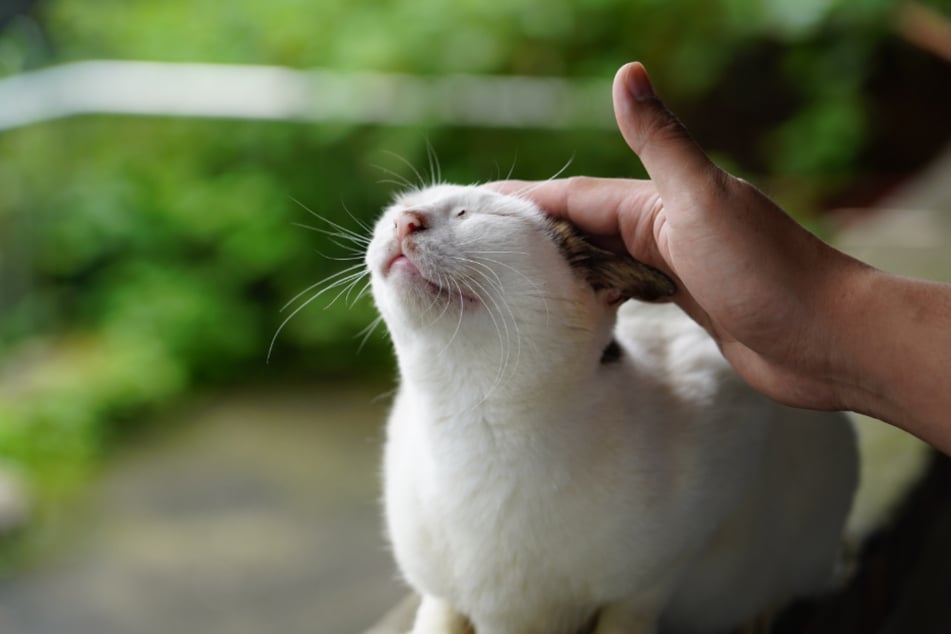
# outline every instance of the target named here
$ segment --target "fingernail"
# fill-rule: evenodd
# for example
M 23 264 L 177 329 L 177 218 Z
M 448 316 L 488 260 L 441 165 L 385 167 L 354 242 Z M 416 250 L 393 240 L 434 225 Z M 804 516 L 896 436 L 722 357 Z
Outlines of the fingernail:
M 640 101 L 655 97 L 651 83 L 644 67 L 639 63 L 632 64 L 627 73 L 626 81 L 628 89 L 635 100 Z

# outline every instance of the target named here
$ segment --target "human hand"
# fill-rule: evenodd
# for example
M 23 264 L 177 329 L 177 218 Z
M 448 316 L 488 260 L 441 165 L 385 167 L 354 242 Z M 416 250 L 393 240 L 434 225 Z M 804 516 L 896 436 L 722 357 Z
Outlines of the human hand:
M 870 268 L 822 242 L 798 224 L 755 187 L 717 168 L 655 95 L 643 66 L 635 62 L 621 68 L 614 79 L 613 95 L 616 118 L 624 139 L 641 159 L 652 180 L 644 181 L 580 177 L 536 183 L 510 181 L 491 185 L 506 193 L 523 193 L 551 214 L 568 218 L 582 230 L 625 248 L 635 257 L 668 273 L 677 280 L 679 291 L 673 299 L 714 337 L 727 359 L 749 384 L 776 400 L 796 406 L 820 409 L 847 409 L 852 405 L 854 384 L 848 359 L 839 358 L 839 325 L 851 319 L 842 313 L 854 293 L 860 292 Z

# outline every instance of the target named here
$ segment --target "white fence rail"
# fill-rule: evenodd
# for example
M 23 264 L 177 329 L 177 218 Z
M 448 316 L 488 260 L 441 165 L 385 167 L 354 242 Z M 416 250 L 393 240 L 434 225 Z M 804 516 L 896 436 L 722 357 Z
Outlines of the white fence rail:
M 613 128 L 609 80 L 467 75 L 425 76 L 322 70 L 297 70 L 273 66 L 194 64 L 132 61 L 82 61 L 17 75 L 0 80 L 0 131 L 52 119 L 87 114 L 117 114 L 340 122 L 346 123 L 398 125 L 429 123 L 478 127 L 557 128 Z

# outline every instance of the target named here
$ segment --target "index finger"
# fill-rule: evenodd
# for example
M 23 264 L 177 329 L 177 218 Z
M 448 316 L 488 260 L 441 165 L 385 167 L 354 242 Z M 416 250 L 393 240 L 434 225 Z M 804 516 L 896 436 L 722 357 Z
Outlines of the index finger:
M 564 179 L 541 181 L 525 181 L 511 180 L 488 183 L 486 187 L 504 194 L 520 196 L 533 201 L 549 214 L 567 219 L 584 232 L 597 236 L 621 236 L 625 228 L 622 223 L 626 224 L 624 216 L 637 216 L 639 210 L 650 210 L 659 196 L 651 180 L 597 178 L 580 176 Z
M 657 247 L 655 233 L 655 218 L 662 206 L 660 197 L 652 181 L 645 180 L 600 178 L 579 176 L 565 179 L 533 182 L 528 181 L 501 181 L 486 185 L 499 192 L 528 198 L 552 215 L 567 219 L 583 232 L 595 237 L 595 241 L 601 246 L 619 252 L 626 251 L 641 261 L 666 270 L 667 266 Z

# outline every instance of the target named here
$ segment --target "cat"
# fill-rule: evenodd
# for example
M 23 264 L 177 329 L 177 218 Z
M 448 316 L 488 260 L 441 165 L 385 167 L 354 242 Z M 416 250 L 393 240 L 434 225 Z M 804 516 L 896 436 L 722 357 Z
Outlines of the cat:
M 395 199 L 376 224 L 366 255 L 374 300 L 391 336 L 401 378 L 388 423 L 384 463 L 384 508 L 389 538 L 402 576 L 423 597 L 411 634 L 576 634 L 724 632 L 792 599 L 827 589 L 837 563 L 841 533 L 857 483 L 857 455 L 853 430 L 845 415 L 792 409 L 772 402 L 739 380 L 708 334 L 672 304 L 645 304 L 671 296 L 676 288 L 664 274 L 633 259 L 598 248 L 564 221 L 554 220 L 524 197 L 500 194 L 484 187 L 441 184 L 406 192 Z

